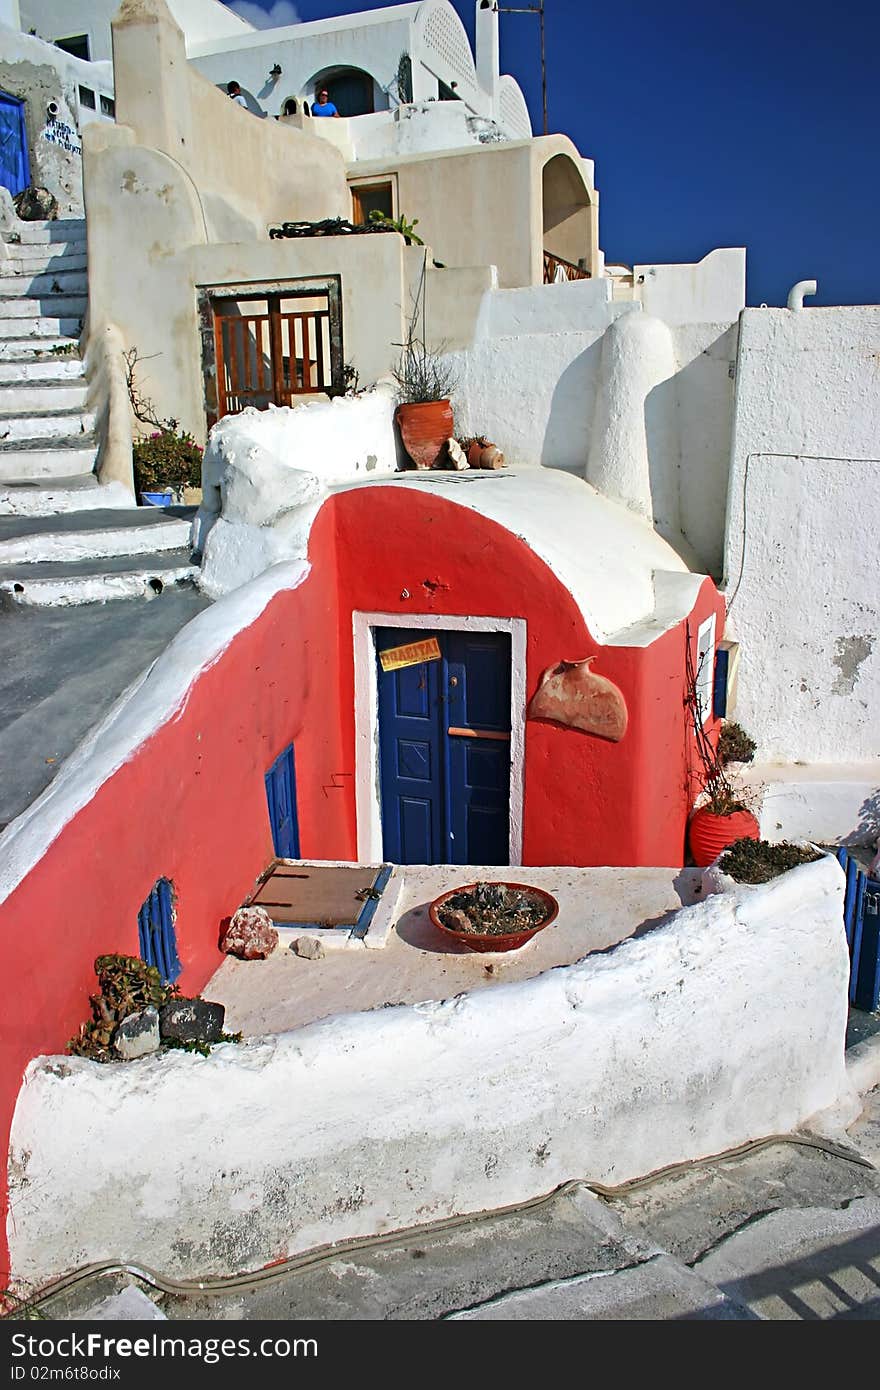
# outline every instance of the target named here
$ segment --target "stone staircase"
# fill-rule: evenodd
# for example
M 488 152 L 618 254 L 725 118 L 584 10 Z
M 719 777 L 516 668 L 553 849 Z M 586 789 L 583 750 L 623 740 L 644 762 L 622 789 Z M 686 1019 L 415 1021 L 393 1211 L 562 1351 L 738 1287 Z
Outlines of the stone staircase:
M 79 218 L 45 222 L 20 222 L 12 235 L 5 233 L 7 257 L 0 262 L 0 598 L 17 603 L 67 605 L 162 593 L 166 586 L 189 582 L 197 571 L 190 561 L 190 510 L 133 507 L 131 493 L 119 482 L 100 484 L 95 472 L 97 447 L 95 410 L 89 408 L 87 380 L 78 347 L 88 292 L 85 221 Z

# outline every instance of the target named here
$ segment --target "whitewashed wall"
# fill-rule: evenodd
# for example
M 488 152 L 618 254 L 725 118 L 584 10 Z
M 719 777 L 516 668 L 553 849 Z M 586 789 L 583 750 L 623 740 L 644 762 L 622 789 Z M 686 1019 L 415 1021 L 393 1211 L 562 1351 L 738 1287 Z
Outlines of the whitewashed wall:
M 743 314 L 737 371 L 735 427 L 726 540 L 726 587 L 730 597 L 730 627 L 742 645 L 737 717 L 758 741 L 760 758 L 783 762 L 840 763 L 880 759 L 880 589 L 876 541 L 880 526 L 880 307 L 837 308 L 749 309 Z
M 841 920 L 843 876 L 835 861 L 826 858 L 756 890 L 710 897 L 646 936 L 534 979 L 439 1001 L 333 1018 L 290 1034 L 215 1049 L 209 1058 L 180 1053 L 104 1067 L 78 1058 L 39 1059 L 28 1070 L 12 1126 L 9 1234 L 14 1277 L 40 1284 L 62 1271 L 105 1258 L 135 1259 L 174 1275 L 232 1272 L 319 1244 L 524 1200 L 575 1176 L 616 1184 L 676 1161 L 702 1157 L 771 1133 L 792 1131 L 817 1111 L 854 1102 L 844 1069 L 848 960 Z
M 636 300 L 612 300 L 611 280 L 600 279 L 512 290 L 492 290 L 484 295 L 471 348 L 451 355 L 460 378 L 455 398 L 457 432 L 485 434 L 498 443 L 511 463 L 557 467 L 585 475 L 603 374 L 603 339 L 610 326 L 626 315 L 646 312 Z M 729 310 L 736 314 L 735 298 L 730 291 L 731 264 L 715 252 L 719 288 L 713 292 L 709 275 L 691 277 L 693 294 L 683 282 L 670 328 L 674 371 L 632 407 L 639 410 L 652 486 L 658 497 L 676 494 L 681 533 L 697 565 L 715 576 L 721 575 L 734 391 L 733 374 L 738 329 L 730 320 L 708 321 L 700 317 L 708 305 L 716 312 L 727 294 Z M 619 380 L 606 372 L 604 411 L 610 420 L 620 408 Z

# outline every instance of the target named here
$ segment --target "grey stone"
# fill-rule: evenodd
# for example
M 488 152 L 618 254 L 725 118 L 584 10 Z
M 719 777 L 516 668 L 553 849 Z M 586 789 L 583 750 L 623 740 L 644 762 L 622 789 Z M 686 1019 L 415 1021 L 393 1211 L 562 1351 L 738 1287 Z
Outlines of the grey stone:
M 198 998 L 173 999 L 163 1007 L 159 1016 L 159 1024 L 162 1038 L 185 1042 L 217 1042 L 222 1034 L 226 1008 L 222 1004 L 211 1002 Z
M 296 939 L 292 944 L 292 949 L 298 956 L 312 960 L 324 959 L 325 953 L 322 942 L 316 938 L 304 936 Z
M 114 1040 L 114 1047 L 123 1060 L 130 1060 L 157 1051 L 160 1045 L 159 1015 L 157 1010 L 152 1004 L 142 1011 L 129 1015 L 119 1025 Z
M 25 220 L 52 220 L 57 218 L 58 212 L 58 201 L 48 189 L 38 186 L 30 186 L 19 193 L 14 199 L 16 210 L 20 219 Z
M 167 1320 L 166 1316 L 147 1295 L 134 1285 L 129 1284 L 115 1295 L 109 1296 L 77 1316 L 74 1320 L 92 1321 L 97 1320 Z

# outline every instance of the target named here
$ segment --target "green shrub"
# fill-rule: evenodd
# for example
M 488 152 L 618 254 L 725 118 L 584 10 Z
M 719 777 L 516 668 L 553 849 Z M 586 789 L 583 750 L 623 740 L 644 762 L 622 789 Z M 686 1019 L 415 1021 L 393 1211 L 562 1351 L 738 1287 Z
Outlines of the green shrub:
M 164 485 L 179 490 L 185 487 L 201 487 L 202 450 L 189 433 L 179 430 L 176 421 L 169 421 L 150 435 L 135 440 L 133 446 L 133 462 L 136 490 L 140 492 L 157 490 Z
M 751 884 L 765 883 L 794 867 L 822 859 L 822 854 L 808 846 L 800 846 L 786 842 L 772 843 L 762 840 L 743 838 L 735 842 L 727 849 L 719 860 L 718 867 L 739 882 Z

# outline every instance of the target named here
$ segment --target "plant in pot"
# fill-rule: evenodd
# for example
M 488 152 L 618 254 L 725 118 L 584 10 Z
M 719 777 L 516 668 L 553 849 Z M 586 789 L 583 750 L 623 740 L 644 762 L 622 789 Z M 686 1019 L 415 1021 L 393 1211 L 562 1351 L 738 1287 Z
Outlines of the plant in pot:
M 203 451 L 190 434 L 180 428 L 179 421 L 173 418 L 160 419 L 151 400 L 142 395 L 136 381 L 136 369 L 140 359 L 136 347 L 124 353 L 127 387 L 133 414 L 141 424 L 152 426 L 152 433 L 134 439 L 132 447 L 133 473 L 136 493 L 145 505 L 168 506 L 175 499 L 180 502 L 184 501 L 184 489 L 200 489 Z
M 558 902 L 551 894 L 537 887 L 504 881 L 473 883 L 447 891 L 432 902 L 428 909 L 430 921 L 445 936 L 460 945 L 480 953 L 517 950 L 555 920 L 558 914 Z
M 688 839 L 692 857 L 697 866 L 705 867 L 712 863 L 724 849 L 743 838 L 758 840 L 760 836 L 759 824 L 748 803 L 748 793 L 736 786 L 726 767 L 731 760 L 730 747 L 735 746 L 739 761 L 749 761 L 754 754 L 755 745 L 737 724 L 733 736 L 713 738 L 705 727 L 703 702 L 700 693 L 700 669 L 694 665 L 691 635 L 688 629 L 686 647 L 686 692 L 685 697 L 698 765 L 691 773 L 698 786 L 700 794 L 688 824 Z
M 425 256 L 413 311 L 407 329 L 406 340 L 392 374 L 397 385 L 398 403 L 395 412 L 395 420 L 405 449 L 417 469 L 425 470 L 440 466 L 446 461 L 448 441 L 454 436 L 454 419 L 450 398 L 457 385 L 456 374 L 440 352 L 427 347 L 425 332 L 425 300 L 426 260 Z

